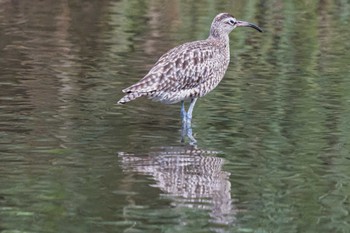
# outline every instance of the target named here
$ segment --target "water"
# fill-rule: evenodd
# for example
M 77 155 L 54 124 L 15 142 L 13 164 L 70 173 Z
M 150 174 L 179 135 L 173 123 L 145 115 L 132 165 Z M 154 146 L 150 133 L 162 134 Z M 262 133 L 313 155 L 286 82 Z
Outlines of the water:
M 350 3 L 344 0 L 332 1 L 175 1 L 19 1 L 1 0 L 0 6 L 0 232 L 272 232 L 350 232 L 349 200 L 350 186 L 350 81 L 349 29 Z M 180 43 L 206 38 L 212 18 L 221 11 L 230 12 L 240 19 L 255 23 L 265 30 L 263 34 L 249 28 L 240 28 L 231 33 L 231 63 L 225 78 L 215 91 L 198 101 L 194 111 L 193 130 L 199 145 L 192 146 L 180 143 L 180 105 L 165 106 L 146 100 L 139 100 L 124 106 L 114 105 L 122 95 L 121 90 L 140 79 L 161 54 Z

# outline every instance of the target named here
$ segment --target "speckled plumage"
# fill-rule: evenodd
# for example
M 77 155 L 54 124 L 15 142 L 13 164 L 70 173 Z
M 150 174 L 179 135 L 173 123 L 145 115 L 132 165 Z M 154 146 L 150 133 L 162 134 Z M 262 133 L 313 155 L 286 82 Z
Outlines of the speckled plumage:
M 156 63 L 145 77 L 135 84 L 123 90 L 127 95 L 122 98 L 118 103 L 125 103 L 142 96 L 146 96 L 156 101 L 168 104 L 176 103 L 188 99 L 202 97 L 216 87 L 223 77 L 230 61 L 229 44 L 228 34 L 232 29 L 223 28 L 222 21 L 230 19 L 235 20 L 232 16 L 226 13 L 222 13 L 214 18 L 211 28 L 210 36 L 205 40 L 191 42 L 183 44 L 172 49 L 163 55 Z
M 146 76 L 137 83 L 128 88 L 124 89 L 122 92 L 129 93 L 124 99 L 130 96 L 130 100 L 142 96 L 146 96 L 156 101 L 168 104 L 176 103 L 186 99 L 204 96 L 218 84 L 224 75 L 229 63 L 229 53 L 228 46 L 221 41 L 209 40 L 204 40 L 187 43 L 179 46 L 171 50 L 162 56 Z
M 230 61 L 229 38 L 229 33 L 238 26 L 251 27 L 261 32 L 260 28 L 253 24 L 243 21 L 236 20 L 233 16 L 227 13 L 221 13 L 216 16 L 211 25 L 209 36 L 206 40 L 195 41 L 183 44 L 172 49 L 159 58 L 159 59 L 153 67 L 140 81 L 122 91 L 127 94 L 117 103 L 123 104 L 140 97 L 144 96 L 156 101 L 168 104 L 182 102 L 181 114 L 184 122 L 188 122 L 186 126 L 189 130 L 192 117 L 192 111 L 198 97 L 202 97 L 215 88 L 223 78 Z M 186 114 L 183 100 L 191 99 L 191 104 Z

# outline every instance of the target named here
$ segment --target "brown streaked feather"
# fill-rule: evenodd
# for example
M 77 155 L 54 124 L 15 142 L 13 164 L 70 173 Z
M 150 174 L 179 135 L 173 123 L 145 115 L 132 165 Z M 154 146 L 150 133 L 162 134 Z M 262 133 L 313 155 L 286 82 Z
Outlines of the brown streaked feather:
M 159 59 L 151 69 L 140 81 L 122 91 L 128 94 L 123 99 L 127 101 L 141 96 L 145 96 L 155 101 L 159 101 L 163 103 L 176 103 L 187 99 L 191 99 L 204 96 L 216 87 L 223 77 L 230 61 L 229 42 L 228 34 L 236 27 L 236 19 L 231 15 L 227 13 L 220 13 L 214 19 L 211 26 L 209 36 L 206 40 L 195 41 L 183 44 L 172 49 L 159 58 Z
M 153 97 L 157 100 L 171 103 L 181 101 L 177 100 L 163 101 L 156 97 L 164 96 L 164 92 L 169 92 L 166 98 L 170 98 L 170 93 L 176 94 L 180 91 L 185 92 L 198 86 L 206 81 L 204 77 L 208 77 L 208 70 L 212 70 L 216 66 L 218 66 L 218 62 L 222 62 L 223 56 L 220 60 L 217 54 L 222 54 L 222 50 L 226 50 L 223 44 L 216 42 L 203 40 L 205 41 L 200 41 L 190 42 L 179 46 L 169 51 L 160 58 L 146 76 L 133 85 L 123 90 L 124 93 L 141 92 L 146 96 Z M 228 63 L 227 61 L 226 68 Z

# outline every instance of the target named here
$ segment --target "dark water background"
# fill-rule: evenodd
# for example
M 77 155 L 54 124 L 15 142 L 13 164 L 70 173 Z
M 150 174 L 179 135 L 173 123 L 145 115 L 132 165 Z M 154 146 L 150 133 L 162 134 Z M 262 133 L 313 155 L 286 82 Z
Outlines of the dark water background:
M 229 1 L 129 0 L 120 1 L 98 0 L 21 1 L 0 0 L 0 233 L 37 232 L 257 232 L 318 232 L 350 232 L 350 61 L 350 2 L 346 0 L 308 0 L 292 1 L 270 0 Z M 198 101 L 194 111 L 193 130 L 198 143 L 195 147 L 180 143 L 180 105 L 165 106 L 146 100 L 139 100 L 124 106 L 114 105 L 122 95 L 121 90 L 140 79 L 164 51 L 184 42 L 206 38 L 213 18 L 218 12 L 230 12 L 240 19 L 255 23 L 265 29 L 263 34 L 249 28 L 237 28 L 231 35 L 231 64 L 222 83 L 211 93 Z

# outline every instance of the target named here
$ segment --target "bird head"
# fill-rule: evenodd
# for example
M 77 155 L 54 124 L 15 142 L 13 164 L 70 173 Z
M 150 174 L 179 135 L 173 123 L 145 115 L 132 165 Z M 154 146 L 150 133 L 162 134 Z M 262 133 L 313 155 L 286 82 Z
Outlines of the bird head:
M 231 31 L 237 27 L 251 27 L 259 31 L 259 32 L 263 32 L 261 28 L 251 23 L 244 21 L 238 20 L 233 16 L 227 13 L 219 13 L 214 19 L 212 23 L 211 28 L 210 35 L 215 37 L 223 35 L 228 35 Z

